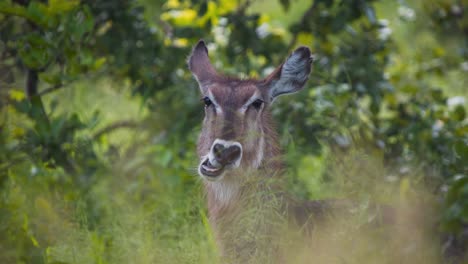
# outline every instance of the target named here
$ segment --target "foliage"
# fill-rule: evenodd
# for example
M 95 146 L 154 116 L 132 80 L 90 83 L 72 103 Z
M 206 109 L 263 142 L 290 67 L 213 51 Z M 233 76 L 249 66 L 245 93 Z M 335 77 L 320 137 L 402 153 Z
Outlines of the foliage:
M 441 201 L 440 227 L 457 235 L 468 222 L 468 120 L 466 114 L 466 90 L 468 64 L 467 10 L 457 1 L 439 0 L 424 4 L 420 2 L 316 0 L 312 2 L 282 0 L 271 7 L 265 2 L 219 0 L 215 1 L 78 0 L 68 1 L 5 0 L 0 3 L 0 174 L 0 234 L 0 262 L 75 263 L 91 262 L 108 263 L 135 261 L 140 262 L 204 262 L 217 257 L 212 235 L 207 223 L 199 184 L 191 168 L 196 164 L 195 143 L 201 116 L 198 88 L 186 68 L 186 57 L 194 43 L 202 38 L 208 43 L 213 64 L 225 73 L 245 77 L 265 77 L 296 45 L 307 45 L 314 51 L 315 60 L 313 73 L 306 89 L 293 98 L 278 100 L 274 112 L 290 171 L 290 190 L 303 198 L 316 198 L 360 195 L 369 185 L 356 189 L 346 187 L 339 175 L 351 169 L 338 167 L 358 149 L 374 158 L 365 161 L 366 173 L 356 165 L 354 176 L 364 174 L 385 185 L 407 186 L 408 181 L 415 185 L 422 183 Z

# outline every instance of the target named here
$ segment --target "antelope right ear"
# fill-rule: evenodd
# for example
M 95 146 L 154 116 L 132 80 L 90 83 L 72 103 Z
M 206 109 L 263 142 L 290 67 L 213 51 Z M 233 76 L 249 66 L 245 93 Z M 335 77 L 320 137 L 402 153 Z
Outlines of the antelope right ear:
M 309 48 L 305 47 L 299 47 L 286 59 L 286 61 L 264 80 L 264 86 L 263 88 L 266 93 L 269 100 L 271 102 L 279 95 L 297 92 L 303 88 L 309 77 L 311 70 L 311 64 L 313 60 Z
M 203 40 L 200 40 L 197 44 L 193 49 L 191 54 L 188 60 L 188 66 L 190 70 L 196 79 L 199 84 L 201 90 L 204 92 L 204 87 L 214 79 L 217 75 L 217 73 L 210 61 L 208 55 L 208 50 Z

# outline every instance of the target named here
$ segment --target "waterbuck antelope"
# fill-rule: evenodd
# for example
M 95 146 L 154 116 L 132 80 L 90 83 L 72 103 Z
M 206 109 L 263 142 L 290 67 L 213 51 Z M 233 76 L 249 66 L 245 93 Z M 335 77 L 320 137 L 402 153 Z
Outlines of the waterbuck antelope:
M 276 70 L 263 80 L 243 80 L 218 74 L 210 62 L 207 48 L 202 40 L 193 49 L 188 61 L 189 68 L 198 82 L 205 106 L 205 115 L 197 149 L 200 160 L 198 172 L 204 180 L 207 195 L 210 221 L 224 255 L 249 255 L 258 248 L 258 239 L 248 238 L 239 240 L 240 232 L 250 232 L 241 223 L 238 230 L 234 226 L 253 216 L 244 216 L 243 220 L 241 214 L 251 209 L 256 219 L 262 210 L 257 205 L 270 205 L 267 211 L 275 215 L 292 216 L 301 224 L 307 220 L 311 212 L 319 216 L 325 206 L 322 202 L 310 202 L 306 205 L 297 206 L 291 199 L 286 199 L 270 180 L 275 178 L 281 169 L 280 149 L 269 109 L 276 97 L 301 90 L 307 81 L 311 70 L 312 59 L 310 50 L 306 47 L 297 48 Z M 260 220 L 250 225 L 258 236 L 271 235 L 271 229 Z M 264 230 L 263 234 L 258 230 Z

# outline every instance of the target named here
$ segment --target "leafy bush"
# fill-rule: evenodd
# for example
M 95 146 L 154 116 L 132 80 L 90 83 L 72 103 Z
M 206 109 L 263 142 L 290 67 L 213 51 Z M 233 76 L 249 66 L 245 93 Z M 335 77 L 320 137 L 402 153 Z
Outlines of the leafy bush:
M 66 263 L 99 262 L 174 262 L 204 262 L 217 257 L 211 232 L 207 224 L 199 183 L 195 176 L 195 143 L 201 117 L 198 88 L 186 68 L 185 61 L 193 43 L 203 38 L 208 42 L 214 65 L 229 74 L 258 77 L 266 75 L 297 45 L 308 45 L 315 54 L 314 69 L 307 89 L 291 99 L 279 100 L 274 111 L 290 171 L 290 190 L 303 198 L 318 198 L 362 194 L 340 185 L 342 170 L 335 167 L 357 150 L 374 157 L 365 162 L 366 173 L 390 188 L 394 181 L 402 186 L 424 184 L 441 202 L 440 226 L 456 236 L 468 222 L 468 123 L 466 115 L 466 86 L 468 66 L 468 48 L 466 9 L 455 1 L 431 1 L 427 6 L 414 0 L 402 5 L 391 1 L 359 1 L 317 0 L 312 2 L 283 0 L 271 7 L 268 3 L 245 1 L 143 1 L 38 1 L 8 0 L 0 3 L 0 106 L 2 110 L 0 128 L 0 220 L 0 254 L 2 262 Z M 363 171 L 354 167 L 356 176 Z

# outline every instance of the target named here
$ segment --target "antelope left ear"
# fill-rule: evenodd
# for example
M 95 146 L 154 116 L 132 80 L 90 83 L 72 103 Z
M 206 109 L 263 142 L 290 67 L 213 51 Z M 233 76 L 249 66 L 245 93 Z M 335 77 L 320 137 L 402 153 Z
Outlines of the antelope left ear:
M 191 54 L 188 59 L 188 66 L 190 70 L 196 79 L 199 84 L 202 93 L 206 93 L 206 84 L 214 80 L 217 76 L 217 72 L 212 65 L 208 56 L 208 50 L 203 40 L 200 40 L 197 44 L 193 49 Z
M 279 95 L 297 92 L 303 88 L 309 77 L 311 70 L 311 64 L 313 60 L 309 48 L 305 47 L 299 47 L 288 57 L 286 61 L 264 80 L 264 88 L 268 92 L 268 97 L 271 102 Z

